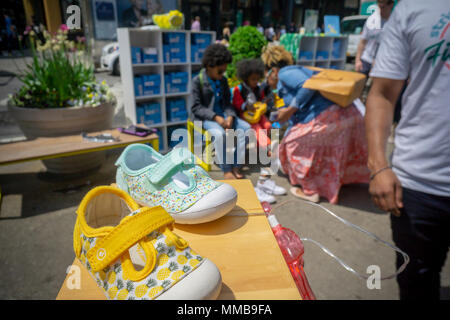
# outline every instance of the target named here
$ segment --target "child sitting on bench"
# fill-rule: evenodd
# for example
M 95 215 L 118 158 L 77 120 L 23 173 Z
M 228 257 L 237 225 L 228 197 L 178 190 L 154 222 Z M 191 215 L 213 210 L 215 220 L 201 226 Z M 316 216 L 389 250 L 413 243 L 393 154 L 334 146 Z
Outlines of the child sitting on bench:
M 271 141 L 267 134 L 271 128 L 271 123 L 264 114 L 267 112 L 267 105 L 264 100 L 264 93 L 258 84 L 264 76 L 265 67 L 261 59 L 245 59 L 238 62 L 236 66 L 237 76 L 242 82 L 232 90 L 232 102 L 235 109 L 241 118 L 247 121 L 255 131 L 258 144 L 259 147 L 266 150 L 269 157 L 271 156 L 271 151 L 270 149 Z M 261 107 L 265 103 L 265 108 Z
M 191 109 L 194 121 L 197 120 L 203 121 L 203 126 L 212 136 L 218 165 L 224 173 L 224 179 L 239 179 L 244 178 L 239 168 L 245 161 L 245 153 L 246 141 L 245 132 L 250 129 L 250 125 L 237 117 L 234 109 L 231 103 L 230 94 L 227 78 L 223 76 L 226 70 L 227 66 L 232 60 L 232 56 L 226 47 L 220 44 L 212 44 L 205 50 L 202 62 L 203 68 L 197 76 L 193 80 L 192 96 L 193 102 Z M 233 129 L 243 134 L 237 134 L 237 145 L 234 151 L 233 158 L 227 156 L 226 147 L 226 129 Z

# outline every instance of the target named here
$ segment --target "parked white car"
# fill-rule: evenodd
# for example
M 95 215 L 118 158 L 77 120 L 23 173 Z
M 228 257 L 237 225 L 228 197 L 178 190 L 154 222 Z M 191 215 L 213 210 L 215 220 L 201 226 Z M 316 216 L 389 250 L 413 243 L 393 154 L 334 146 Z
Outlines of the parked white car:
M 101 68 L 105 69 L 109 71 L 114 75 L 120 75 L 120 71 L 119 50 L 119 44 L 118 42 L 114 42 L 104 46 L 102 50 L 102 55 L 100 60 L 101 66 Z
M 353 58 L 356 56 L 357 50 L 358 45 L 361 38 L 361 34 L 366 21 L 369 16 L 365 15 L 357 15 L 353 16 L 344 17 L 341 22 L 341 34 L 348 35 L 348 39 L 347 56 Z
M 104 46 L 102 49 L 102 54 L 100 60 L 101 68 L 110 71 L 114 75 L 120 75 L 120 71 L 119 50 L 119 42 L 114 42 Z M 149 25 L 139 28 L 145 30 L 150 30 L 159 29 L 159 27 L 154 25 Z

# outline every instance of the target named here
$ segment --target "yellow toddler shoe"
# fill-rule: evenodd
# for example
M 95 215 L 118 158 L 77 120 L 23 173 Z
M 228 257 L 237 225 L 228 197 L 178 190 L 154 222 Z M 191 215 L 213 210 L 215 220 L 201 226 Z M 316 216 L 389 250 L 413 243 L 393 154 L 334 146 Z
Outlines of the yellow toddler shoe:
M 104 186 L 92 189 L 83 199 L 77 211 L 77 218 L 74 230 L 74 250 L 77 257 L 102 289 L 107 299 L 186 299 L 190 300 L 207 299 L 216 299 L 220 292 L 222 281 L 220 272 L 211 261 L 198 255 L 189 247 L 187 242 L 172 232 L 174 220 L 161 206 L 139 208 L 138 204 L 125 192 L 115 187 Z

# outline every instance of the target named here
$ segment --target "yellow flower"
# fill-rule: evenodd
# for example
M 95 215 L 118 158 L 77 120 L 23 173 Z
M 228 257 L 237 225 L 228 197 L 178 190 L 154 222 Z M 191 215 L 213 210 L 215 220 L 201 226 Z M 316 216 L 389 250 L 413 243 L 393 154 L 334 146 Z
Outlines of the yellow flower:
M 48 40 L 48 39 L 52 38 L 51 37 L 50 33 L 46 30 L 44 30 L 43 33 L 44 38 Z

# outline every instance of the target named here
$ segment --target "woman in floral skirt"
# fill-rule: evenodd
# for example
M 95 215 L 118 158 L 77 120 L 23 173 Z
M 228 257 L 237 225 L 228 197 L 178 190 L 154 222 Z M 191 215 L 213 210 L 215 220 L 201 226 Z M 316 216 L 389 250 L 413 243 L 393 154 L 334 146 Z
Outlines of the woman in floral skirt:
M 293 66 L 293 56 L 281 46 L 270 46 L 262 53 L 262 59 L 266 67 L 267 81 L 272 88 L 277 90 L 278 94 L 285 102 L 285 108 L 279 109 L 277 121 L 281 123 L 289 123 L 285 134 L 280 144 L 279 155 L 282 169 L 287 175 L 292 186 L 291 193 L 300 198 L 315 202 L 322 196 L 332 203 L 337 203 L 340 187 L 345 184 L 369 182 L 369 171 L 367 167 L 367 161 L 368 155 L 363 116 L 353 104 L 345 108 L 339 106 L 321 96 L 319 92 L 303 88 L 303 82 L 313 74 L 311 70 L 298 66 Z

